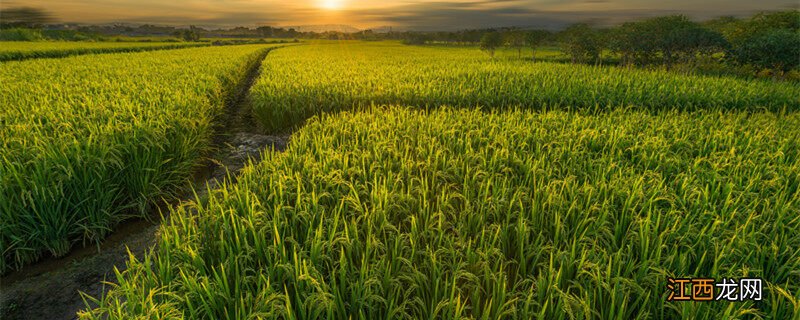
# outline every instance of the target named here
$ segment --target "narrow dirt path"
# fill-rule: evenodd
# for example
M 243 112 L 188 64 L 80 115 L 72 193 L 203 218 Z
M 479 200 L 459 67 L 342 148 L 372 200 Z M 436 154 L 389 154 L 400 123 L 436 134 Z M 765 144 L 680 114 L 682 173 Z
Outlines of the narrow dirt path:
M 79 292 L 83 292 L 97 298 L 110 288 L 102 282 L 114 280 L 114 267 L 123 271 L 129 258 L 128 252 L 141 259 L 147 250 L 154 246 L 161 220 L 161 211 L 169 211 L 164 208 L 154 211 L 148 219 L 136 219 L 124 222 L 99 246 L 76 247 L 70 254 L 61 258 L 48 258 L 0 278 L 0 319 L 75 319 L 77 311 L 86 308 Z M 192 185 L 201 197 L 207 192 L 206 185 L 215 190 L 223 180 L 230 178 L 235 180 L 236 175 L 247 163 L 249 159 L 260 160 L 262 150 L 273 148 L 281 152 L 288 144 L 289 134 L 264 135 L 252 117 L 247 99 L 249 90 L 258 77 L 262 59 L 250 71 L 248 75 L 226 107 L 227 111 L 220 120 L 213 142 L 214 150 L 192 180 Z M 182 198 L 172 204 L 193 200 L 193 192 L 187 192 Z

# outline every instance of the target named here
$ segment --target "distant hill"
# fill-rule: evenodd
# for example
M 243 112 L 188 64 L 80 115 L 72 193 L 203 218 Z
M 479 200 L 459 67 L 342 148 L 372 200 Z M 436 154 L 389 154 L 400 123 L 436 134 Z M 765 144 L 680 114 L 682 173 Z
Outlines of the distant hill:
M 325 32 L 330 31 L 348 33 L 352 33 L 361 31 L 362 30 L 349 25 L 339 25 L 329 24 L 327 25 L 312 25 L 290 26 L 284 26 L 280 27 L 288 30 L 288 29 L 292 28 L 300 32 Z

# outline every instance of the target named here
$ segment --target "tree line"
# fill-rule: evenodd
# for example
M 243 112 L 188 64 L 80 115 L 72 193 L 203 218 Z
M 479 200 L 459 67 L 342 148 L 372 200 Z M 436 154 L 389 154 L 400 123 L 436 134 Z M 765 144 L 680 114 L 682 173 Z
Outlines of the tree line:
M 722 17 L 702 23 L 695 22 L 682 15 L 657 17 L 635 22 L 627 22 L 613 28 L 595 28 L 585 23 L 574 24 L 559 32 L 551 32 L 547 30 L 527 30 L 511 29 L 486 31 L 480 38 L 479 46 L 493 57 L 496 49 L 504 47 L 517 49 L 520 54 L 523 47 L 529 47 L 534 52 L 544 44 L 557 45 L 574 63 L 602 63 L 603 52 L 613 53 L 619 64 L 633 66 L 662 65 L 669 69 L 678 62 L 691 64 L 704 59 L 710 59 L 732 64 L 752 66 L 757 70 L 769 69 L 781 75 L 800 66 L 800 11 L 793 10 L 773 13 L 760 13 L 746 19 L 738 19 L 731 17 Z

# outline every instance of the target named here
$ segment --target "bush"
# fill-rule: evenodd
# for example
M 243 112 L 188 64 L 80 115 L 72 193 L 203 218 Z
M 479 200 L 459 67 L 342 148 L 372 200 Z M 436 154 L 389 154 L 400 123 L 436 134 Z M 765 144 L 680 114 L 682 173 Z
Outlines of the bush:
M 0 29 L 0 41 L 34 41 L 43 40 L 44 38 L 41 31 L 32 29 L 22 28 L 12 28 L 10 29 Z

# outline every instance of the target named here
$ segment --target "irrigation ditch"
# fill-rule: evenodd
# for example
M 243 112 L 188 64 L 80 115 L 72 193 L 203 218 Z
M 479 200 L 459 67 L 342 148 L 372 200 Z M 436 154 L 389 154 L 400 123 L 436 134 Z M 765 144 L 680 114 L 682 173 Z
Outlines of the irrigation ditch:
M 277 151 L 285 150 L 291 133 L 264 135 L 257 122 L 252 117 L 248 99 L 248 92 L 259 76 L 261 64 L 268 54 L 277 48 L 268 48 L 249 70 L 246 76 L 226 102 L 226 110 L 217 121 L 215 133 L 212 140 L 212 150 L 195 172 L 182 196 L 152 209 L 148 216 L 130 219 L 123 222 L 99 245 L 90 244 L 78 245 L 66 256 L 59 258 L 45 258 L 18 271 L 10 272 L 0 279 L 0 319 L 76 319 L 76 312 L 87 307 L 80 291 L 97 298 L 101 296 L 111 288 L 107 283 L 115 280 L 114 269 L 124 270 L 130 254 L 140 259 L 155 245 L 163 215 L 168 213 L 170 207 L 205 196 L 209 190 L 217 189 L 223 181 L 235 181 L 239 171 L 250 161 L 260 161 L 262 151 L 272 148 Z

